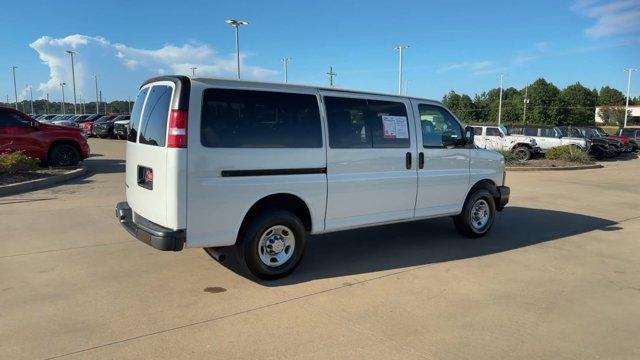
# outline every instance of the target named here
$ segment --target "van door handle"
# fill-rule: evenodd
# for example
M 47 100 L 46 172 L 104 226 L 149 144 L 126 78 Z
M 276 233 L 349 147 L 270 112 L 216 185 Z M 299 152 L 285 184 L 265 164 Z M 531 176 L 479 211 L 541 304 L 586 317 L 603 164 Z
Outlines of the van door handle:
M 424 167 L 424 154 L 425 153 L 421 152 L 419 154 L 419 160 L 418 158 L 419 164 L 418 163 L 419 169 L 423 169 Z
M 406 169 L 411 169 L 412 165 L 412 157 L 411 152 L 407 152 L 405 158 L 406 165 Z

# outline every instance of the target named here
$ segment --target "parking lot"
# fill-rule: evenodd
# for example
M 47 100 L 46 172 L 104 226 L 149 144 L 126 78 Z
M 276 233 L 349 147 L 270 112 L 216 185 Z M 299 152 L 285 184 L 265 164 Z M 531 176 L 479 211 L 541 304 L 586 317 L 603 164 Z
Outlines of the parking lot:
M 359 358 L 376 359 L 543 358 L 566 359 L 640 357 L 640 242 L 639 160 L 608 162 L 603 169 L 549 172 L 509 172 L 506 178 L 512 193 L 510 204 L 499 216 L 490 235 L 474 241 L 457 236 L 449 219 L 438 219 L 311 237 L 303 264 L 290 277 L 274 282 L 257 282 L 236 271 L 233 263 L 223 267 L 198 248 L 175 253 L 157 251 L 135 240 L 121 228 L 114 216 L 114 204 L 124 198 L 124 141 L 92 139 L 90 143 L 94 156 L 85 162 L 92 174 L 57 187 L 0 199 L 1 236 L 0 269 L 0 359 L 45 359 L 128 358 L 171 359 L 182 357 L 217 359 Z

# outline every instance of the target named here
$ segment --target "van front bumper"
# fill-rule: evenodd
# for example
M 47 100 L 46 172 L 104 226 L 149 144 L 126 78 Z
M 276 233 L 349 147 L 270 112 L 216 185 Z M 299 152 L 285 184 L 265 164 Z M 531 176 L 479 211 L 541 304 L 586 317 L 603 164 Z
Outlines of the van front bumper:
M 506 186 L 497 186 L 497 191 L 498 195 L 496 200 L 496 208 L 499 212 L 500 211 L 506 206 L 509 200 L 510 192 L 510 188 Z
M 146 219 L 136 214 L 136 220 L 133 219 L 133 211 L 127 202 L 119 202 L 116 207 L 116 216 L 124 228 L 135 238 L 156 249 L 164 251 L 179 251 L 183 249 L 186 238 L 186 232 L 183 230 L 174 230 L 165 228 Z

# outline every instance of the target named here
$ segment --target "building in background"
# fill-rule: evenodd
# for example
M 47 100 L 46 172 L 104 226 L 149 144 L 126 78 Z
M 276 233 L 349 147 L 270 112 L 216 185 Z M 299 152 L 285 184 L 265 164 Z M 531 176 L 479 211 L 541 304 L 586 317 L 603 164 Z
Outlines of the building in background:
M 620 106 L 595 106 L 595 124 L 604 124 L 607 122 L 601 116 L 602 112 L 600 111 L 608 109 L 613 110 L 618 110 L 624 117 L 624 112 L 625 106 L 624 105 Z M 630 105 L 629 108 L 630 113 L 628 119 L 628 124 L 640 124 L 640 105 Z

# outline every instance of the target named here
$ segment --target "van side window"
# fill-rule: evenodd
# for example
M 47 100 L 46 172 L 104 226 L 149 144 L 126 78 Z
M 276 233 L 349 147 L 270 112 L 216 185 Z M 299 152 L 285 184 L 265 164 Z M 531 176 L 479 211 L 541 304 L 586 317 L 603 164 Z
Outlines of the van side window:
M 403 103 L 397 102 L 324 96 L 329 132 L 329 142 L 331 148 L 406 148 L 410 147 L 409 131 L 406 107 Z
M 477 136 L 481 136 L 482 134 L 482 127 L 474 127 L 474 135 Z
M 418 104 L 423 143 L 424 148 L 435 147 L 444 147 L 443 142 L 443 135 L 447 135 L 452 138 L 462 139 L 462 130 L 460 125 L 447 110 L 439 106 L 426 104 Z M 487 128 L 488 133 L 489 128 Z
M 145 88 L 139 92 L 136 98 L 133 108 L 131 112 L 130 130 L 128 136 L 128 141 L 133 142 L 137 142 L 137 133 L 140 122 L 141 113 L 145 98 L 148 92 L 149 88 Z
M 524 135 L 527 136 L 538 136 L 538 129 L 534 127 L 526 127 L 524 130 Z
M 313 95 L 263 91 L 219 89 L 206 89 L 204 93 L 201 126 L 201 142 L 204 147 L 227 148 L 317 148 L 322 147 L 322 132 L 317 97 Z
M 494 127 L 487 127 L 486 130 L 486 136 L 500 136 L 500 132 L 498 128 Z
M 366 122 L 367 102 L 365 99 L 346 98 L 334 97 L 324 97 L 327 116 L 330 148 L 372 148 L 371 130 Z
M 140 132 L 139 143 L 156 146 L 165 146 L 166 138 L 166 132 L 170 105 L 172 94 L 172 90 L 171 86 L 158 85 L 151 87 L 140 125 Z

